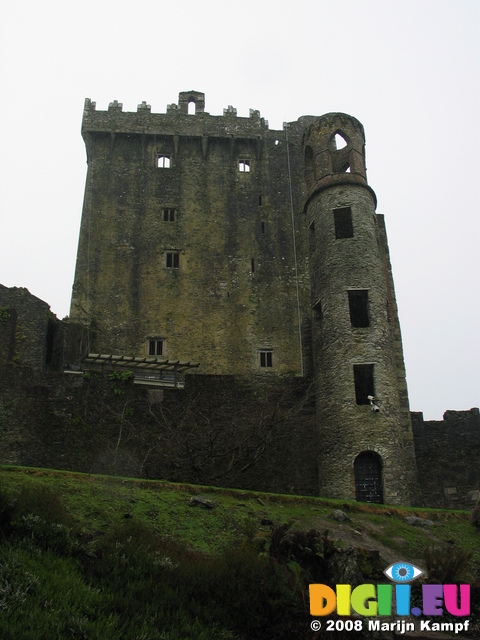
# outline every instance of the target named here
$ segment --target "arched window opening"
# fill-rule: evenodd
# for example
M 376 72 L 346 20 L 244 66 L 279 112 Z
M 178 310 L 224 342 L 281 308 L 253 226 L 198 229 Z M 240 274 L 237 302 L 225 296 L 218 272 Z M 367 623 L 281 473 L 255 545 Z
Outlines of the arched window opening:
M 196 104 L 194 100 L 190 100 L 188 104 L 188 115 L 195 115 L 196 113 Z
M 338 157 L 334 159 L 334 164 L 333 162 L 335 174 L 336 173 L 351 173 L 351 166 L 348 157 L 347 158 L 343 157 Z
M 338 154 L 340 155 L 332 158 L 332 165 L 334 173 L 351 173 L 351 166 L 348 157 L 341 157 L 342 154 Z
M 374 452 L 370 451 L 364 451 L 357 456 L 354 463 L 356 498 L 358 502 L 376 503 L 383 504 L 382 460 L 380 456 Z
M 171 156 L 168 154 L 161 154 L 157 156 L 157 167 L 159 168 L 166 169 L 170 169 L 171 167 Z
M 340 150 L 344 148 L 348 145 L 348 141 L 346 139 L 340 132 L 336 132 L 334 138 L 335 146 L 336 150 Z
M 351 173 L 353 169 L 351 164 L 352 154 L 348 140 L 345 138 L 341 132 L 337 132 L 331 136 L 329 143 L 329 148 L 331 159 L 333 173 Z

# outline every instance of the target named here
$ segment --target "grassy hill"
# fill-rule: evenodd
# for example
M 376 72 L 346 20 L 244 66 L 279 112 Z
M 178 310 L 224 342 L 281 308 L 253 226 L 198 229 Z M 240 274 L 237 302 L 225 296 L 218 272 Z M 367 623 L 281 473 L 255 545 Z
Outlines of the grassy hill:
M 177 640 L 309 638 L 308 582 L 327 581 L 333 555 L 354 546 L 362 550 L 358 566 L 365 580 L 380 581 L 382 570 L 394 561 L 405 560 L 434 572 L 457 571 L 455 578 L 476 582 L 480 573 L 480 530 L 470 523 L 470 513 L 372 505 L 315 498 L 261 493 L 49 470 L 0 466 L 0 631 L 3 638 L 117 638 Z M 419 518 L 414 525 L 406 523 L 408 515 Z M 379 551 L 380 558 L 374 563 L 370 551 Z

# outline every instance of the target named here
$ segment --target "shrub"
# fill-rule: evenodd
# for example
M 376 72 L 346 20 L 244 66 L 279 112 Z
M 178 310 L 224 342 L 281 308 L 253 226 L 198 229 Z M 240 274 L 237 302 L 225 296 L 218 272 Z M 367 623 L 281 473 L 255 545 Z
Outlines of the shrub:
M 15 512 L 17 520 L 18 519 L 31 514 L 38 516 L 43 520 L 53 524 L 61 524 L 68 528 L 74 528 L 75 522 L 67 510 L 60 492 L 55 489 L 40 484 L 35 486 L 27 485 L 23 486 L 16 498 L 16 507 Z
M 191 617 L 203 620 L 206 625 L 219 624 L 224 628 L 234 631 L 242 638 L 257 640 L 297 637 L 299 628 L 304 622 L 306 615 L 301 591 L 297 586 L 292 572 L 272 558 L 265 556 L 260 556 L 251 549 L 245 548 L 238 549 L 230 548 L 217 558 L 205 558 L 200 556 L 187 562 L 182 563 L 174 574 L 179 583 L 184 609 L 189 612 Z
M 423 557 L 427 575 L 428 582 L 433 583 L 452 584 L 468 578 L 470 569 L 470 562 L 472 558 L 472 553 L 451 546 L 442 548 L 435 547 L 435 544 L 424 549 Z
M 306 581 L 314 581 L 325 575 L 326 569 L 325 559 L 334 551 L 334 544 L 328 537 L 328 531 L 323 534 L 313 529 L 306 531 L 292 530 L 292 523 L 286 523 L 273 529 L 270 535 L 256 539 L 262 551 L 278 562 L 289 567 L 297 576 L 301 573 Z
M 31 549 L 37 548 L 54 550 L 64 555 L 71 554 L 78 545 L 71 533 L 76 527 L 74 519 L 70 515 L 63 504 L 63 500 L 59 492 L 39 484 L 38 486 L 23 486 L 14 499 L 4 494 L 0 494 L 0 527 L 4 535 L 13 536 L 20 539 L 22 543 Z

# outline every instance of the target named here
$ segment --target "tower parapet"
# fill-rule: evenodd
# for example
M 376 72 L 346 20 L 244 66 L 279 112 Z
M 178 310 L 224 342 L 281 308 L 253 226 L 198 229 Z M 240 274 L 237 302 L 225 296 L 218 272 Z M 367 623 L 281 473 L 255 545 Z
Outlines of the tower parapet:
M 317 191 L 334 186 L 355 184 L 364 186 L 371 191 L 376 203 L 376 197 L 373 191 L 367 184 L 365 154 L 365 137 L 363 125 L 355 118 L 342 113 L 329 113 L 318 119 L 307 128 L 303 137 L 305 164 L 305 175 L 308 197 L 306 207 L 310 197 Z

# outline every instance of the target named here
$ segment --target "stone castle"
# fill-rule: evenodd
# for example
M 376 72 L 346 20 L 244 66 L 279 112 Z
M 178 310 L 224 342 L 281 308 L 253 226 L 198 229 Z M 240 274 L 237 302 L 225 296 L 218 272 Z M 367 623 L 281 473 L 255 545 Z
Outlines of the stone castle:
M 392 504 L 466 505 L 479 494 L 480 421 L 477 408 L 467 412 L 448 412 L 454 423 L 463 425 L 465 441 L 455 446 L 461 458 L 467 449 L 466 477 L 446 479 L 430 455 L 436 448 L 435 434 L 431 435 L 419 414 L 410 414 L 400 331 L 384 218 L 376 212 L 376 197 L 366 178 L 364 128 L 355 118 L 341 113 L 301 117 L 275 132 L 256 110 L 241 119 L 230 106 L 218 117 L 206 113 L 204 93 L 187 91 L 161 115 L 142 102 L 135 113 L 125 112 L 116 100 L 106 111 L 97 111 L 94 103 L 86 99 L 82 125 L 88 168 L 70 316 L 63 324 L 50 317 L 45 326 L 43 362 L 52 369 L 67 364 L 68 372 L 132 373 L 134 393 L 149 398 L 149 406 L 183 406 L 196 388 L 197 398 L 212 397 L 230 418 L 218 427 L 231 442 L 240 467 L 230 484 Z M 12 290 L 2 289 L 0 298 L 5 310 L 3 357 L 0 323 L 0 355 L 5 363 L 13 359 L 17 329 L 13 319 L 22 305 L 12 303 Z M 264 416 L 273 401 L 258 398 L 275 392 L 277 426 L 261 439 L 253 416 Z M 190 479 L 189 473 L 168 471 L 164 463 L 152 472 L 163 477 Z M 194 479 L 205 480 L 202 470 L 209 464 L 205 455 Z M 245 453 L 256 437 L 255 453 Z M 215 450 L 209 461 L 223 457 Z M 295 399 L 284 399 L 295 388 Z

